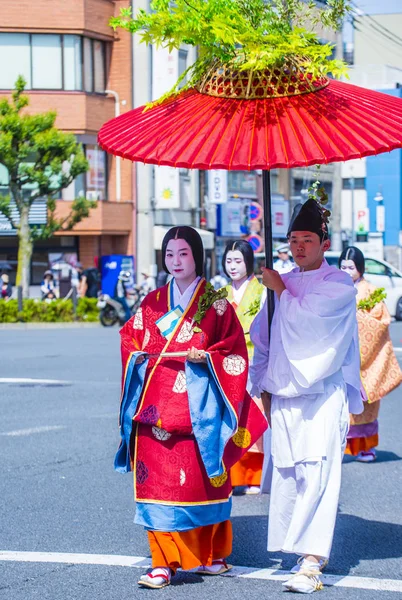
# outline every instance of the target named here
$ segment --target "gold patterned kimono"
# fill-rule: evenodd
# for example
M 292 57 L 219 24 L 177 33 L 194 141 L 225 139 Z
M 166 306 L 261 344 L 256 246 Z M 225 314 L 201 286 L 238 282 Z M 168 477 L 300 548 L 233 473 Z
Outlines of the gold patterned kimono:
M 389 333 L 391 318 L 384 302 L 380 302 L 374 308 L 369 311 L 358 309 L 357 314 L 361 360 L 361 380 L 368 400 L 364 404 L 364 412 L 358 415 L 351 415 L 351 425 L 348 437 L 348 453 L 357 454 L 361 451 L 367 451 L 378 444 L 378 417 L 380 405 L 380 400 L 401 384 L 402 380 L 402 373 L 395 355 Z M 376 288 L 363 277 L 357 285 L 357 303 L 369 297 Z

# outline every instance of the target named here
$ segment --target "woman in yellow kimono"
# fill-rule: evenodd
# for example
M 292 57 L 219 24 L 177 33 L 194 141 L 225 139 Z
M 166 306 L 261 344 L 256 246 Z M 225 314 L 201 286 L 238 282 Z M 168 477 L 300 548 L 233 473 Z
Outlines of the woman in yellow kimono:
M 249 360 L 251 362 L 253 356 L 254 348 L 250 338 L 250 327 L 261 306 L 261 299 L 265 289 L 254 274 L 254 253 L 250 244 L 246 240 L 229 241 L 226 247 L 222 261 L 223 270 L 232 282 L 225 288 L 228 292 L 227 299 L 235 310 L 245 335 Z M 231 480 L 236 492 L 250 494 L 259 493 L 260 487 L 263 463 L 263 442 L 262 437 L 242 458 L 231 470 Z M 255 399 L 262 409 L 261 400 Z
M 349 247 L 344 250 L 340 257 L 339 264 L 341 269 L 351 275 L 354 281 L 357 292 L 357 314 L 361 360 L 361 380 L 363 388 L 363 394 L 367 399 L 364 405 L 363 413 L 350 416 L 350 427 L 346 452 L 354 456 L 358 462 L 372 462 L 377 458 L 375 449 L 379 442 L 378 431 L 378 417 L 381 399 L 398 386 L 402 380 L 402 373 L 394 353 L 389 333 L 389 327 L 391 319 L 385 304 L 381 299 L 381 292 L 364 278 L 365 266 L 364 255 L 357 247 Z

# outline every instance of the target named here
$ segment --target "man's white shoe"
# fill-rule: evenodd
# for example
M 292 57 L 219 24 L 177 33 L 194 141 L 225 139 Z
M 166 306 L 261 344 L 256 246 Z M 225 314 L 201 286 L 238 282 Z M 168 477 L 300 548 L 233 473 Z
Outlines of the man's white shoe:
M 248 486 L 245 491 L 245 494 L 248 495 L 257 495 L 261 493 L 260 486 Z
M 318 563 L 310 562 L 305 560 L 305 557 L 302 556 L 297 560 L 297 564 L 292 568 L 290 572 L 293 573 L 298 573 L 303 569 L 301 568 L 305 566 L 306 569 L 313 568 L 317 568 L 316 565 L 318 564 L 318 568 L 321 573 L 324 570 L 328 564 L 328 559 L 320 559 Z
M 141 576 L 138 582 L 138 585 L 145 587 L 156 589 L 162 588 L 170 585 L 171 577 L 171 572 L 170 568 L 164 567 L 154 568 L 151 572 Z
M 303 570 L 298 573 L 294 575 L 286 582 L 282 584 L 288 591 L 299 593 L 311 593 L 323 589 L 323 585 L 320 578 L 320 572 L 317 568 L 309 570 Z

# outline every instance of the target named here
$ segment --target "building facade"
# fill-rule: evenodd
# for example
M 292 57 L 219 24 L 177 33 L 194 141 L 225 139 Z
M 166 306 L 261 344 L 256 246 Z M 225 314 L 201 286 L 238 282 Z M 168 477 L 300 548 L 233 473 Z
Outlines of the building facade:
M 354 239 L 361 234 L 367 234 L 367 252 L 384 258 L 398 268 L 402 268 L 402 176 L 401 149 L 390 152 L 347 163 L 342 166 L 343 187 L 342 198 L 342 228 L 345 242 L 352 240 L 352 231 L 354 228 Z M 349 57 L 351 64 L 349 76 L 351 83 L 383 92 L 402 99 L 402 41 L 399 34 L 402 21 L 402 11 L 392 14 L 360 14 L 355 17 L 352 41 L 348 42 Z
M 135 175 L 132 163 L 107 155 L 97 145 L 97 133 L 104 122 L 132 108 L 133 93 L 132 82 L 132 35 L 120 30 L 116 35 L 108 24 L 110 18 L 120 12 L 120 8 L 130 6 L 130 0 L 38 0 L 34 3 L 29 0 L 20 0 L 18 8 L 11 2 L 1 2 L 0 9 L 0 97 L 9 96 L 18 76 L 23 75 L 27 83 L 26 90 L 29 97 L 28 113 L 40 113 L 52 110 L 57 113 L 56 128 L 74 134 L 83 147 L 91 168 L 86 174 L 76 179 L 70 187 L 64 190 L 57 202 L 57 214 L 67 216 L 74 198 L 85 196 L 98 201 L 98 207 L 69 233 L 59 232 L 52 239 L 36 243 L 32 259 L 31 284 L 39 283 L 46 268 L 63 255 L 73 262 L 79 260 L 86 267 L 91 267 L 98 256 L 113 254 L 134 254 L 135 210 Z M 17 252 L 17 235 L 0 214 L 0 258 L 16 266 Z M 31 214 L 32 224 L 39 224 L 46 215 L 45 203 L 38 202 Z M 0 193 L 8 193 L 8 178 L 6 169 L 0 165 Z

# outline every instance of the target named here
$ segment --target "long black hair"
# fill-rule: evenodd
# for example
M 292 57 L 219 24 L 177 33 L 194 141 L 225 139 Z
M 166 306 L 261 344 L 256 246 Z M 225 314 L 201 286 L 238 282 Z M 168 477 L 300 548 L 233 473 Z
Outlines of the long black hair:
M 344 249 L 340 256 L 338 266 L 341 267 L 341 262 L 344 260 L 350 260 L 354 262 L 357 270 L 362 277 L 365 271 L 365 260 L 364 256 L 362 252 L 358 247 L 351 246 Z
M 168 274 L 169 272 L 166 266 L 165 259 L 167 246 L 170 240 L 175 239 L 182 239 L 186 241 L 191 248 L 195 264 L 197 276 L 202 276 L 204 271 L 204 250 L 201 237 L 195 229 L 189 226 L 177 226 L 170 229 L 166 234 L 162 242 L 162 267 Z
M 226 258 L 229 251 L 240 251 L 243 255 L 248 277 L 254 272 L 254 253 L 252 248 L 250 244 L 245 240 L 230 240 L 226 246 L 222 260 L 222 265 L 224 273 L 229 277 L 230 277 L 226 269 Z

